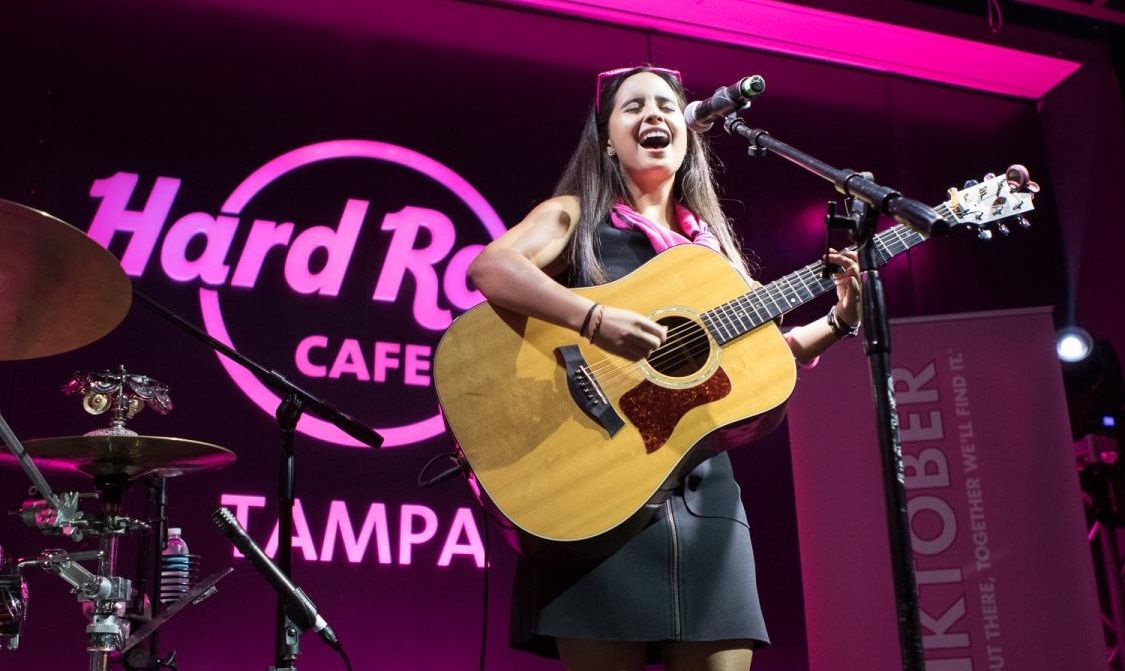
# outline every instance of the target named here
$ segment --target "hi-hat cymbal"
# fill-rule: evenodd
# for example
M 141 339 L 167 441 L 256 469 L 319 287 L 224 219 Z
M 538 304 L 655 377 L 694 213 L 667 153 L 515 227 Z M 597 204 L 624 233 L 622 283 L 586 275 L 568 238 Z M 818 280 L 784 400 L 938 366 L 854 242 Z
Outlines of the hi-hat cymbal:
M 109 252 L 78 229 L 46 213 L 0 198 L 0 352 L 0 361 L 30 359 L 66 352 L 90 343 L 106 335 L 124 320 L 132 301 L 131 284 L 117 259 Z
M 235 462 L 237 456 L 229 450 L 212 444 L 187 439 L 168 437 L 116 435 L 82 435 L 28 440 L 23 442 L 26 451 L 37 464 L 44 463 L 54 470 L 69 470 L 100 478 L 117 478 L 135 479 L 148 475 L 171 477 L 200 471 L 221 469 Z

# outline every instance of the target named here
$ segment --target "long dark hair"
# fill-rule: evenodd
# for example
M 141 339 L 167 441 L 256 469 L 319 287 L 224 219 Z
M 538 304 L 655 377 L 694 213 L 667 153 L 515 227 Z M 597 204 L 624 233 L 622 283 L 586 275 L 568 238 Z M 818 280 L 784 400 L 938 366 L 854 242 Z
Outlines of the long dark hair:
M 607 220 L 612 207 L 619 199 L 628 202 L 628 189 L 619 162 L 606 154 L 607 128 L 617 90 L 626 79 L 639 72 L 650 72 L 664 79 L 675 92 L 681 111 L 687 104 L 685 91 L 680 81 L 671 74 L 645 66 L 639 66 L 610 79 L 602 86 L 597 104 L 591 107 L 577 147 L 555 188 L 555 196 L 568 195 L 577 197 L 580 209 L 579 219 L 567 250 L 567 258 L 573 277 L 583 285 L 603 284 L 607 279 L 605 270 L 598 257 L 596 228 Z M 675 178 L 672 197 L 709 225 L 718 240 L 723 254 L 749 278 L 750 273 L 728 219 L 721 209 L 711 165 L 712 155 L 709 148 L 696 132 L 689 130 L 686 156 Z

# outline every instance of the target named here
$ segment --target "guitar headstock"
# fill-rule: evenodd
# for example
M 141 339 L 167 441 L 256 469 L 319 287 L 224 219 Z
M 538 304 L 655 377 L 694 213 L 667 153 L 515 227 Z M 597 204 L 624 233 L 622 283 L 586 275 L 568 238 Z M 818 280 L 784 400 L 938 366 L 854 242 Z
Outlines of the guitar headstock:
M 986 174 L 981 182 L 970 181 L 960 190 L 952 188 L 948 191 L 950 199 L 937 208 L 953 226 L 967 226 L 977 231 L 979 238 L 986 240 L 991 239 L 993 229 L 1006 236 L 1010 231 L 1006 222 L 1011 219 L 1022 229 L 1030 226 L 1023 215 L 1034 209 L 1033 198 L 1040 189 L 1039 185 L 1031 180 L 1027 168 L 1015 163 L 1002 175 Z

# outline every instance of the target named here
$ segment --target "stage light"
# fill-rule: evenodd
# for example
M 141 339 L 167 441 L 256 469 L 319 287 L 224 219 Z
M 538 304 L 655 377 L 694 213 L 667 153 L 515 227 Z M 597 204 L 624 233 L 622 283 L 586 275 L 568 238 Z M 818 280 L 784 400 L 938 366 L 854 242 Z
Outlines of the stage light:
M 1120 436 L 1122 425 L 1121 419 L 1125 414 L 1125 381 L 1116 351 L 1108 340 L 1100 339 L 1094 340 L 1089 333 L 1080 328 L 1071 326 L 1059 331 L 1056 343 L 1067 400 L 1073 437 L 1077 439 L 1088 434 Z
M 1078 326 L 1068 326 L 1058 331 L 1056 339 L 1056 351 L 1060 360 L 1066 363 L 1076 363 L 1085 360 L 1093 350 L 1093 339 L 1087 331 Z

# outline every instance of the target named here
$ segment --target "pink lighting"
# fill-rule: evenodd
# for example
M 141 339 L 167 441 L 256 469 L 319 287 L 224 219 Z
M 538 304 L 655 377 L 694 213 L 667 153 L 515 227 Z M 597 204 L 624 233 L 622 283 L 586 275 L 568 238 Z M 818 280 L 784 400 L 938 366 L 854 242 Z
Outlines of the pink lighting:
M 786 54 L 1022 98 L 1039 99 L 1079 68 L 1080 63 L 905 27 L 771 0 L 710 0 L 705 3 L 674 0 L 507 0 L 508 4 L 689 37 Z
M 386 217 L 382 229 L 394 231 L 390 252 L 372 299 L 394 302 L 403 276 L 409 271 L 419 286 L 414 298 L 414 315 L 418 324 L 435 331 L 447 327 L 453 317 L 449 311 L 437 308 L 438 287 L 444 285 L 455 305 L 466 309 L 481 300 L 481 296 L 447 275 L 443 282 L 432 267 L 453 250 L 457 231 L 448 217 L 429 209 L 410 207 Z M 493 238 L 506 230 L 496 213 L 479 192 L 452 170 L 425 155 L 392 144 L 363 140 L 337 140 L 308 145 L 288 152 L 259 167 L 236 187 L 222 206 L 223 213 L 237 215 L 264 188 L 294 170 L 318 161 L 359 157 L 394 163 L 424 174 L 453 192 L 473 213 Z M 317 226 L 300 234 L 286 263 L 286 277 L 291 287 L 304 293 L 336 294 L 368 205 L 365 201 L 349 200 L 337 229 Z M 310 361 L 314 350 L 324 348 L 328 339 L 303 340 L 296 354 L 298 369 L 318 377 L 327 369 L 329 378 L 351 375 L 359 379 L 385 380 L 389 371 L 401 369 L 406 385 L 421 386 L 429 385 L 430 347 L 375 342 L 370 373 L 358 341 L 344 341 L 331 367 Z M 444 433 L 444 423 L 437 406 L 431 418 L 405 425 L 377 428 L 388 447 L 418 442 Z M 281 399 L 242 367 L 220 356 L 220 363 L 235 382 L 265 413 L 273 414 Z M 200 303 L 206 329 L 215 338 L 235 348 L 222 315 L 218 292 L 200 287 Z M 296 427 L 303 433 L 336 444 L 357 447 L 364 446 L 328 422 L 304 414 Z M 258 266 L 268 247 L 288 242 L 290 229 L 283 230 L 272 222 L 255 221 L 254 229 L 270 239 L 253 247 Z M 307 257 L 317 245 L 328 249 L 333 259 L 316 277 L 307 271 Z M 454 272 L 462 272 L 481 247 L 474 245 L 455 252 L 451 265 Z M 420 249 L 413 246 L 420 229 L 427 229 L 432 244 Z M 300 241 L 311 235 L 319 236 L 301 248 Z M 243 273 L 236 271 L 235 278 L 245 281 Z M 256 270 L 244 274 L 256 277 Z M 291 265 L 291 258 L 302 259 Z
M 449 168 L 423 154 L 393 144 L 366 140 L 335 140 L 303 146 L 272 159 L 246 177 L 223 203 L 219 217 L 200 211 L 184 215 L 171 225 L 159 251 L 160 266 L 168 278 L 178 282 L 200 281 L 199 298 L 205 327 L 211 336 L 236 349 L 222 314 L 219 292 L 209 287 L 232 286 L 254 288 L 269 253 L 285 254 L 284 275 L 289 288 L 296 293 L 334 298 L 339 294 L 371 203 L 352 197 L 344 204 L 337 226 L 314 225 L 295 235 L 295 224 L 255 219 L 233 269 L 227 262 L 243 210 L 265 187 L 309 164 L 336 159 L 362 158 L 391 163 L 421 174 L 453 193 L 493 239 L 506 230 L 498 215 L 475 188 Z M 469 286 L 465 269 L 484 246 L 474 244 L 457 247 L 457 227 L 448 215 L 425 207 L 407 206 L 384 217 L 380 228 L 391 233 L 391 240 L 371 300 L 394 304 L 399 300 L 408 273 L 413 287 L 412 311 L 415 324 L 438 335 L 452 322 L 453 312 L 441 304 L 443 295 L 454 308 L 468 309 L 484 298 Z M 155 251 L 181 183 L 178 179 L 158 177 L 141 210 L 127 209 L 139 181 L 136 173 L 121 172 L 94 182 L 88 193 L 101 201 L 87 234 L 108 249 L 117 233 L 127 238 L 121 264 L 129 275 L 142 277 Z M 393 342 L 364 342 L 347 338 L 334 343 L 326 335 L 314 334 L 302 339 L 295 352 L 297 370 L 309 377 L 384 382 L 390 378 L 412 387 L 429 387 L 432 351 L 431 345 Z M 415 443 L 444 433 L 444 424 L 435 400 L 431 418 L 403 425 L 379 428 L 387 447 Z M 235 383 L 266 413 L 273 414 L 281 400 L 254 376 L 220 355 L 219 361 Z M 327 422 L 306 415 L 299 421 L 298 430 L 331 443 L 362 448 L 361 444 Z M 312 256 L 323 251 L 328 259 L 319 270 L 312 270 Z M 189 255 L 189 248 L 201 239 L 204 251 Z M 448 260 L 447 269 L 441 274 L 436 266 Z
M 394 517 L 384 502 L 371 502 L 364 512 L 361 508 L 355 517 L 344 500 L 329 501 L 327 518 L 322 529 L 311 527 L 300 499 L 295 499 L 293 510 L 293 549 L 302 551 L 298 556 L 309 562 L 336 562 L 337 545 L 343 549 L 342 561 L 352 564 L 371 562 L 382 565 L 412 566 L 420 563 L 415 550 L 425 550 L 429 557 L 440 544 L 434 564 L 440 567 L 449 567 L 459 555 L 478 568 L 484 568 L 486 559 L 483 541 L 471 508 L 459 507 L 449 516 L 427 505 L 404 503 L 398 507 L 396 535 L 390 523 Z M 261 524 L 251 524 L 251 511 L 265 507 L 265 496 L 224 493 L 221 497 L 221 504 L 232 508 L 236 518 L 244 528 L 258 535 Z M 279 544 L 279 526 L 274 518 L 271 534 L 262 550 L 270 557 L 275 557 Z M 354 522 L 361 514 L 363 521 L 357 526 Z M 238 558 L 244 556 L 235 549 L 233 556 Z
M 573 17 L 681 37 L 762 50 L 1020 98 L 1038 100 L 1081 67 L 1081 63 L 923 30 L 772 0 L 499 0 L 495 2 L 453 2 L 430 0 L 373 5 L 347 0 L 204 0 L 227 10 L 251 11 L 310 25 L 328 26 L 344 30 L 448 44 L 467 44 L 493 50 L 513 56 L 530 47 L 539 50 L 534 58 L 553 59 L 553 53 L 538 46 L 562 29 L 543 20 L 543 14 Z M 1062 0 L 1022 0 L 1045 6 L 1080 6 L 1084 4 Z M 431 21 L 440 14 L 444 22 Z
M 442 434 L 446 428 L 435 400 L 434 414 L 427 419 L 405 425 L 386 427 L 373 427 L 385 438 L 384 447 L 400 446 L 414 443 Z M 237 386 L 263 411 L 272 415 L 282 400 L 248 370 L 219 354 L 220 363 Z M 217 292 L 200 287 L 200 301 L 205 328 L 211 336 L 237 350 L 232 341 L 223 319 Z M 298 431 L 331 443 L 352 447 L 367 447 L 332 424 L 306 414 L 300 418 L 297 427 Z

